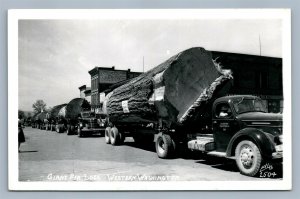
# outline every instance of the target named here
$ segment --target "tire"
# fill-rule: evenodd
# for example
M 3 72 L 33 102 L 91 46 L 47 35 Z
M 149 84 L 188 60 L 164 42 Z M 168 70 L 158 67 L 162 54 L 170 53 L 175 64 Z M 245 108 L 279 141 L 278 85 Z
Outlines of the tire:
M 72 127 L 73 126 L 67 126 L 67 135 L 72 135 L 73 134 Z
M 78 136 L 79 137 L 83 137 L 83 134 L 81 129 L 80 128 L 79 126 L 77 130 Z
M 116 127 L 112 127 L 114 128 L 111 128 L 110 135 L 110 143 L 115 146 L 115 145 L 119 145 L 120 143 L 120 135 L 118 129 Z
M 75 126 L 72 125 L 70 128 L 70 130 L 73 136 L 75 133 Z
M 105 140 L 106 144 L 110 144 L 110 135 L 111 127 L 106 127 L 105 132 Z
M 175 150 L 173 143 L 173 141 L 170 135 L 166 134 L 162 134 L 158 135 L 155 145 L 157 154 L 159 158 L 170 158 L 173 154 Z
M 64 131 L 64 129 L 62 125 L 58 125 L 58 133 L 63 133 Z
M 119 144 L 123 144 L 125 139 L 126 138 L 124 133 L 119 132 L 119 138 L 120 136 L 119 143 Z
M 246 140 L 242 140 L 237 146 L 235 150 L 235 154 L 236 162 L 237 166 L 242 174 L 249 176 L 255 176 L 258 172 L 261 166 L 263 161 L 260 150 L 259 149 L 256 144 L 255 145 L 252 141 Z
M 60 129 L 58 124 L 57 126 L 56 124 L 55 129 L 57 133 L 60 133 L 59 130 Z

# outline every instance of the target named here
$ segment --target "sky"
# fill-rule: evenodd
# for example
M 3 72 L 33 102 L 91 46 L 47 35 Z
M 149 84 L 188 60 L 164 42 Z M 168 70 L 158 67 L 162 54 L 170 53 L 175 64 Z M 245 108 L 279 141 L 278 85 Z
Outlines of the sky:
M 74 98 L 79 97 L 79 87 L 83 85 L 90 86 L 91 82 L 88 71 L 96 66 L 103 67 L 113 67 L 124 70 L 130 69 L 137 72 L 143 72 L 143 56 L 144 58 L 144 71 L 151 69 L 176 54 L 191 47 L 203 47 L 207 50 L 259 55 L 261 47 L 261 56 L 282 57 L 282 25 L 280 20 L 273 19 L 259 20 L 190 20 L 134 20 L 19 20 L 18 62 L 19 74 L 19 110 L 32 111 L 32 104 L 38 99 L 44 100 L 49 108 L 59 104 L 67 103 Z

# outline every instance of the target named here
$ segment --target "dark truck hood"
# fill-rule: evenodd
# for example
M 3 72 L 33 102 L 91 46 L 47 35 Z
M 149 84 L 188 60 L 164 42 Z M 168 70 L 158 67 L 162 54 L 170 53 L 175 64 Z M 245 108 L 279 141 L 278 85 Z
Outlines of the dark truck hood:
M 248 113 L 243 113 L 237 116 L 237 119 L 242 122 L 245 126 L 250 127 L 257 128 L 269 133 L 274 134 L 282 134 L 282 114 L 274 113 L 253 112 L 252 112 L 246 112 Z

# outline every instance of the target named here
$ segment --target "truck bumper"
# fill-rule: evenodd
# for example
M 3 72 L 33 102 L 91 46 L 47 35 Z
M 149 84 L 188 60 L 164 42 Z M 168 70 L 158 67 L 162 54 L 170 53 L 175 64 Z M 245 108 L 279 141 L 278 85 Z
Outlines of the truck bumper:
M 280 145 L 275 146 L 276 152 L 272 153 L 272 159 L 278 159 L 283 158 L 283 155 L 282 144 Z

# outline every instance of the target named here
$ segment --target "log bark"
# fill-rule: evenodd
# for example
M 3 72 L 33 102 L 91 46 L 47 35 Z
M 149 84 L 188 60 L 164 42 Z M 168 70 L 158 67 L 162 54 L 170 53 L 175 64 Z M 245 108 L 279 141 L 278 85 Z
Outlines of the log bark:
M 90 105 L 87 100 L 86 100 L 82 98 L 74 98 L 67 104 L 65 110 L 65 114 L 64 116 L 66 119 L 77 120 L 77 119 L 80 115 L 81 112 L 86 109 L 90 109 Z
M 56 119 L 57 115 L 58 116 L 60 109 L 67 105 L 68 104 L 62 104 L 60 105 L 54 106 L 51 111 L 50 110 L 49 117 L 46 119 L 50 119 L 48 120 L 52 119 Z
M 176 55 L 149 71 L 133 79 L 127 83 L 113 90 L 107 97 L 104 108 L 109 116 L 112 122 L 151 122 L 160 120 L 167 126 L 184 122 L 188 118 L 190 118 L 193 111 L 189 111 L 196 101 L 199 101 L 199 97 L 209 90 L 210 94 L 207 98 L 203 97 L 200 100 L 208 100 L 208 98 L 212 98 L 213 94 L 217 87 L 222 87 L 226 82 L 232 78 L 230 72 L 221 70 L 213 61 L 211 53 L 200 47 L 196 47 L 184 51 Z

